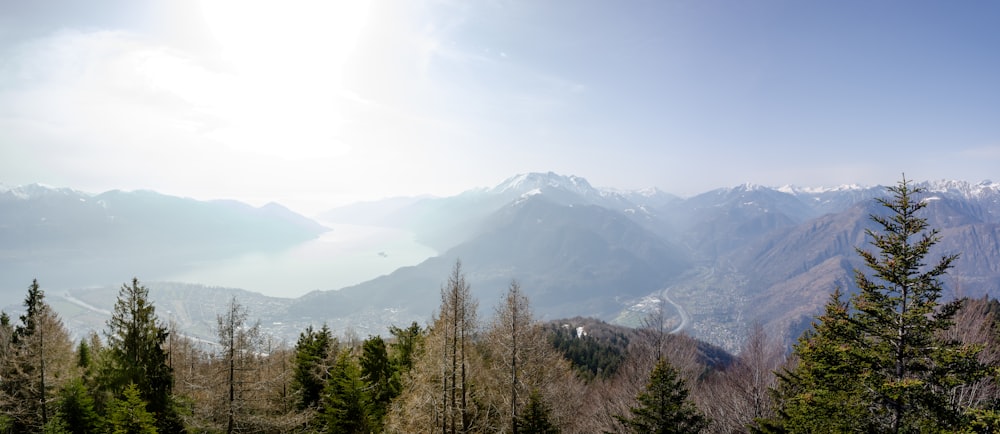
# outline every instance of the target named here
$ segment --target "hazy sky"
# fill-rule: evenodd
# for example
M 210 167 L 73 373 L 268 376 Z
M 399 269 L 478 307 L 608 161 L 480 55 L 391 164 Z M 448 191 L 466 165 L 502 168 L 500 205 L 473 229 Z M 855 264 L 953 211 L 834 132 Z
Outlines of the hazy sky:
M 274 199 L 306 213 L 349 201 L 425 193 L 444 195 L 497 183 L 516 172 L 549 171 L 582 176 L 598 186 L 633 188 L 652 186 L 683 196 L 741 183 L 814 186 L 894 183 L 902 172 L 915 179 L 1000 180 L 1000 3 L 992 1 L 675 1 L 501 0 L 463 1 L 33 0 L 0 2 L 0 182 L 10 185 L 38 182 L 90 191 L 146 189 L 199 198 L 237 198 L 257 204 Z

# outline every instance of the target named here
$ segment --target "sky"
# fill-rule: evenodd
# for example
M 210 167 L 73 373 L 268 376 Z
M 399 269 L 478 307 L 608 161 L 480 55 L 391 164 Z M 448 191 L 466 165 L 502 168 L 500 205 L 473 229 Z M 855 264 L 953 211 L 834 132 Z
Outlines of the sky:
M 624 0 L 408 0 L 404 1 L 258 0 L 39 0 L 0 2 L 0 184 L 40 183 L 92 192 L 145 189 L 201 199 L 232 198 L 259 205 L 274 200 L 306 214 L 351 202 L 407 195 L 452 195 L 471 188 L 495 185 L 513 174 L 538 171 L 583 176 L 593 185 L 626 189 L 654 186 L 682 197 L 737 184 L 820 186 L 893 184 L 904 174 L 910 179 L 1000 180 L 1000 3 L 989 1 Z

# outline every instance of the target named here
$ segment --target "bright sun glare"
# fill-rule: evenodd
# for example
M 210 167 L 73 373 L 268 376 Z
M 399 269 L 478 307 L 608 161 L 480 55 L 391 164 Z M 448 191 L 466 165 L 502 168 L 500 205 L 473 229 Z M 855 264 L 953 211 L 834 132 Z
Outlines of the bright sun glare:
M 217 119 L 219 125 L 209 133 L 209 137 L 231 148 L 255 154 L 292 160 L 335 157 L 351 151 L 339 135 L 347 117 L 343 76 L 368 21 L 370 8 L 366 2 L 348 2 L 313 0 L 272 1 L 206 0 L 201 3 L 203 16 L 220 50 L 221 59 L 226 66 L 224 71 L 210 71 L 176 59 L 160 60 L 150 64 L 147 70 L 162 87 L 172 88 L 175 93 L 194 103 L 207 115 Z

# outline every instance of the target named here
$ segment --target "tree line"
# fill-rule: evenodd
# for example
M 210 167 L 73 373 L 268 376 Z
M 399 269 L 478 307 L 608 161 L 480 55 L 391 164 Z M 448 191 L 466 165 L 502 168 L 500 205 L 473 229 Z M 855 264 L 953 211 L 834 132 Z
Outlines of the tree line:
M 943 279 L 957 255 L 947 255 L 928 265 L 927 255 L 939 236 L 918 214 L 926 204 L 904 178 L 882 201 L 886 212 L 871 216 L 878 229 L 868 231 L 872 250 L 858 249 L 868 268 L 854 272 L 859 291 L 849 296 L 837 288 L 811 328 L 790 348 L 758 326 L 751 328 L 742 351 L 729 358 L 689 337 L 668 332 L 661 309 L 636 330 L 588 325 L 593 334 L 579 336 L 569 324 L 538 322 L 520 285 L 513 280 L 484 322 L 459 261 L 441 287 L 441 305 L 429 323 L 390 328 L 385 336 L 338 336 L 326 326 L 305 328 L 293 346 L 274 341 L 249 320 L 249 312 L 234 297 L 216 320 L 217 341 L 208 343 L 181 335 L 159 319 L 146 288 L 136 279 L 122 286 L 105 330 L 74 343 L 36 281 L 31 283 L 18 321 L 0 313 L 0 432 L 91 433 L 372 433 L 447 433 L 889 432 L 996 432 L 1000 427 L 997 350 L 999 302 L 991 299 L 943 301 Z

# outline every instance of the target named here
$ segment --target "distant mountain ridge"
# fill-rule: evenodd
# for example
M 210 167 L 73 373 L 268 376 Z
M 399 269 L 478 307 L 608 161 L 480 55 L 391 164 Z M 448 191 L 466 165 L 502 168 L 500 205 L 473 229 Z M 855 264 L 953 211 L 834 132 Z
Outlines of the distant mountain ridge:
M 618 300 L 623 297 L 635 298 L 657 289 L 659 284 L 686 265 L 686 260 L 679 247 L 669 244 L 619 212 L 592 205 L 561 205 L 534 195 L 512 202 L 478 223 L 481 230 L 464 242 L 423 263 L 341 291 L 326 291 L 305 296 L 291 307 L 292 316 L 317 316 L 333 311 L 335 316 L 360 312 L 369 307 L 408 312 L 415 317 L 427 316 L 438 303 L 438 290 L 442 279 L 456 261 L 461 260 L 473 284 L 473 291 L 487 307 L 514 278 L 530 291 L 533 305 L 548 317 L 557 316 L 589 315 L 604 317 L 615 314 L 620 307 Z M 360 302 L 369 306 L 356 306 Z
M 470 190 L 453 197 L 419 201 L 396 210 L 394 222 L 431 236 L 440 231 L 456 236 L 439 257 L 379 279 L 336 292 L 318 292 L 291 305 L 290 312 L 322 312 L 322 306 L 335 306 L 339 313 L 380 308 L 366 297 L 374 293 L 385 294 L 394 313 L 427 318 L 437 301 L 436 292 L 451 263 L 461 258 L 482 301 L 489 302 L 511 278 L 528 279 L 522 286 L 544 318 L 577 313 L 626 323 L 636 320 L 647 296 L 666 296 L 685 308 L 693 322 L 687 333 L 730 349 L 737 347 L 743 329 L 757 321 L 788 337 L 797 336 L 836 285 L 853 291 L 853 268 L 863 268 L 854 248 L 868 248 L 864 230 L 870 226 L 869 214 L 883 212 L 874 199 L 890 195 L 884 186 L 848 185 L 830 188 L 774 187 L 746 184 L 683 198 L 652 190 L 652 194 L 595 188 L 582 178 L 551 173 L 532 173 L 511 177 L 494 187 Z M 996 295 L 1000 282 L 1000 207 L 1000 185 L 992 182 L 934 181 L 910 184 L 927 190 L 925 216 L 943 235 L 938 251 L 962 251 L 964 255 L 950 275 L 955 296 Z M 564 251 L 603 251 L 604 255 L 564 255 Z M 433 227 L 427 220 L 442 222 L 442 227 Z M 560 223 L 550 226 L 543 224 L 553 219 Z M 591 279 L 595 269 L 601 278 Z
M 581 177 L 548 173 L 514 175 L 492 187 L 472 189 L 451 197 L 397 198 L 332 209 L 318 218 L 331 223 L 371 224 L 406 229 L 441 252 L 438 256 L 352 287 L 315 291 L 300 298 L 272 304 L 268 317 L 279 323 L 283 318 L 380 333 L 387 325 L 429 320 L 440 300 L 438 291 L 455 262 L 460 259 L 485 316 L 513 278 L 519 281 L 541 320 L 584 315 L 635 326 L 651 306 L 663 306 L 676 326 L 698 338 L 731 350 L 738 348 L 743 331 L 756 322 L 790 339 L 800 333 L 836 286 L 853 292 L 853 269 L 862 267 L 855 248 L 870 249 L 865 230 L 871 227 L 869 214 L 885 212 L 874 199 L 890 196 L 885 186 L 848 185 L 829 188 L 773 187 L 745 184 L 683 198 L 655 189 L 627 191 L 595 187 Z M 39 244 L 75 252 L 80 246 L 58 244 L 59 234 L 73 234 L 60 219 L 89 223 L 95 230 L 89 242 L 110 246 L 165 242 L 152 228 L 176 228 L 196 222 L 209 230 L 200 237 L 172 237 L 188 248 L 237 245 L 243 249 L 310 238 L 324 230 L 314 222 L 276 205 L 257 208 L 230 202 L 198 202 L 144 192 L 80 195 L 68 189 L 32 188 L 0 190 L 0 234 L 8 258 L 33 258 L 32 237 L 18 238 L 11 225 L 25 225 L 54 240 Z M 910 184 L 926 189 L 924 217 L 940 231 L 941 242 L 931 254 L 961 253 L 945 282 L 949 296 L 1000 296 L 1000 183 L 938 180 Z M 141 274 L 143 261 L 159 260 L 172 249 L 120 263 L 121 275 Z M 182 210 L 186 218 L 158 218 L 167 210 Z M 105 239 L 99 235 L 110 224 L 121 237 Z M 70 208 L 71 219 L 48 210 Z
M 221 242 L 254 245 L 264 245 L 311 238 L 327 228 L 276 203 L 255 207 L 237 201 L 227 200 L 203 201 L 166 195 L 147 190 L 125 191 L 113 190 L 98 194 L 90 194 L 66 188 L 54 188 L 33 184 L 0 191 L 0 235 L 7 241 L 17 240 L 18 234 L 33 246 L 61 243 L 64 234 L 87 238 L 99 238 L 112 244 L 134 242 L 137 238 L 161 237 L 173 241 L 184 240 L 208 245 Z M 5 245 L 9 248 L 19 246 L 15 243 Z
M 117 190 L 97 194 L 33 184 L 24 186 L 0 188 L 0 259 L 0 292 L 18 291 L 35 277 L 42 276 L 46 285 L 55 286 L 102 284 L 148 273 L 155 269 L 183 268 L 200 261 L 253 251 L 281 248 L 314 238 L 329 229 L 274 202 L 258 208 L 232 200 L 203 201 L 166 195 L 146 190 L 128 192 Z

